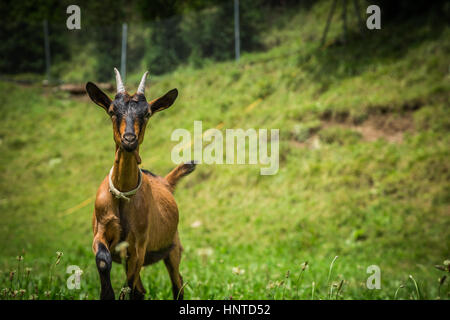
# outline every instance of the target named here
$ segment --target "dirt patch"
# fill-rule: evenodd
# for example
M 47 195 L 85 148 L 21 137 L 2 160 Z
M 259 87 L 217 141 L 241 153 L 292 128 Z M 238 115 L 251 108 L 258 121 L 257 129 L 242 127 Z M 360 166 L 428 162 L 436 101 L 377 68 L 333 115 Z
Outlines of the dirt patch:
M 414 123 L 412 113 L 406 113 L 402 115 L 396 114 L 383 114 L 370 116 L 367 120 L 357 126 L 351 122 L 346 122 L 324 121 L 322 124 L 322 128 L 333 126 L 337 126 L 359 132 L 361 134 L 364 141 L 375 141 L 382 138 L 391 143 L 401 143 L 405 132 L 410 132 L 414 130 Z
M 295 148 L 303 148 L 316 149 L 320 148 L 320 144 L 321 145 L 320 139 L 317 134 L 314 134 L 304 142 L 300 142 L 294 139 L 291 139 L 289 142 L 290 145 Z
M 414 121 L 412 112 L 408 112 L 401 114 L 394 114 L 390 113 L 370 115 L 368 119 L 360 124 L 356 124 L 349 119 L 348 117 L 342 120 L 332 120 L 330 119 L 322 120 L 319 131 L 324 129 L 333 128 L 341 128 L 347 130 L 351 130 L 359 133 L 363 141 L 371 142 L 382 139 L 390 143 L 402 143 L 405 132 L 412 132 L 414 129 Z M 323 142 L 319 137 L 319 133 L 313 133 L 307 140 L 302 142 L 292 139 L 290 141 L 291 146 L 298 148 L 305 148 L 318 149 Z

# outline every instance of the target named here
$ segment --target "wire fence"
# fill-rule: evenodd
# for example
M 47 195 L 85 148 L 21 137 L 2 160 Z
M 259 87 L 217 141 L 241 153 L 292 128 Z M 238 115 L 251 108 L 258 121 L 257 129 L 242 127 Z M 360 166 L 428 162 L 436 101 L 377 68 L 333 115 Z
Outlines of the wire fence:
M 99 82 L 110 81 L 113 66 L 119 68 L 123 77 L 150 69 L 153 76 L 168 73 L 185 64 L 195 67 L 200 67 L 210 61 L 239 60 L 243 52 L 261 51 L 271 49 L 261 41 L 261 35 L 272 27 L 271 23 L 279 23 L 276 16 L 285 17 L 287 11 L 293 12 L 310 9 L 314 1 L 305 0 L 289 6 L 279 7 L 275 10 L 269 6 L 262 8 L 256 6 L 253 0 L 233 0 L 198 11 L 149 22 L 115 21 L 107 25 L 83 22 L 83 7 L 81 11 L 80 29 L 69 30 L 65 19 L 57 22 L 44 20 L 10 27 L 14 35 L 0 46 L 4 60 L 0 62 L 0 71 L 5 74 L 28 74 L 45 75 L 46 80 L 53 83 L 69 82 L 81 82 L 87 79 Z M 345 35 L 347 27 L 347 1 L 333 0 L 329 2 L 331 10 L 327 21 L 319 21 L 323 26 L 323 35 L 320 31 L 314 40 L 318 46 L 323 44 L 335 10 L 341 10 Z M 353 3 L 360 25 L 362 12 L 358 5 L 360 0 L 349 0 L 349 7 Z M 300 30 L 301 25 L 291 26 Z M 8 41 L 14 43 L 9 46 Z
M 119 21 L 106 25 L 84 24 L 82 7 L 80 29 L 69 30 L 65 21 L 54 22 L 45 20 L 15 27 L 14 31 L 27 29 L 19 34 L 27 34 L 27 39 L 20 39 L 23 43 L 15 43 L 11 50 L 6 49 L 3 53 L 10 62 L 0 66 L 2 73 L 11 74 L 19 73 L 44 74 L 46 79 L 54 82 L 80 80 L 88 77 L 93 80 L 104 81 L 110 79 L 112 67 L 118 66 L 123 76 L 151 65 L 152 74 L 163 74 L 171 71 L 181 64 L 199 66 L 206 60 L 220 61 L 234 59 L 238 60 L 242 50 L 249 51 L 261 49 L 257 39 L 261 26 L 267 18 L 267 12 L 253 7 L 251 0 L 234 0 L 199 11 L 150 22 L 132 22 L 123 23 Z

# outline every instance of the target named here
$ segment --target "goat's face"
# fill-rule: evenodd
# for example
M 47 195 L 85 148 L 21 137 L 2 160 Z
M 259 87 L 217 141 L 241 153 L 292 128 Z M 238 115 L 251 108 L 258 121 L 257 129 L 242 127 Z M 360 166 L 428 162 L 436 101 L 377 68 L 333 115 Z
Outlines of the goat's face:
M 143 78 L 144 84 L 142 81 L 137 93 L 131 96 L 124 90 L 119 90 L 113 101 L 94 84 L 90 82 L 87 82 L 86 89 L 92 101 L 106 110 L 110 117 L 113 125 L 113 129 L 114 139 L 117 146 L 128 152 L 134 152 L 138 146 L 143 140 L 146 126 L 150 117 L 155 113 L 171 106 L 177 97 L 178 93 L 177 89 L 172 89 L 163 96 L 150 102 L 147 101 L 142 88 L 145 83 L 145 74 Z
M 118 93 L 108 109 L 108 113 L 112 119 L 114 139 L 117 145 L 121 146 L 126 151 L 133 152 L 143 140 L 146 125 L 151 114 L 151 110 L 143 94 L 139 94 L 131 95 Z

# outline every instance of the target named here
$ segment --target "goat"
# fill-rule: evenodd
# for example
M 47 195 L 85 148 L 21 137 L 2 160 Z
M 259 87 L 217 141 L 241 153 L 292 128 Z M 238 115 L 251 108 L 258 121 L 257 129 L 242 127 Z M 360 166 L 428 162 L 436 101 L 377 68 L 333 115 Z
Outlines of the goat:
M 179 94 L 177 89 L 172 89 L 160 98 L 147 102 L 145 95 L 145 83 L 148 72 L 144 73 L 137 92 L 130 96 L 126 91 L 119 72 L 115 67 L 117 92 L 113 101 L 92 82 L 86 83 L 86 90 L 92 101 L 104 109 L 110 116 L 113 126 L 113 133 L 115 144 L 115 158 L 113 166 L 97 190 L 92 224 L 94 237 L 92 246 L 101 283 L 100 300 L 113 300 L 115 297 L 110 278 L 112 262 L 122 263 L 120 255 L 115 249 L 118 244 L 125 241 L 129 244 L 126 250 L 125 265 L 127 281 L 132 299 L 143 299 L 146 292 L 140 278 L 140 271 L 143 266 L 163 260 L 170 276 L 174 299 L 183 298 L 183 281 L 179 271 L 182 248 L 177 229 L 179 217 L 178 209 L 173 194 L 176 185 L 180 178 L 192 172 L 195 168 L 195 162 L 180 164 L 164 178 L 139 168 L 141 161 L 139 154 L 139 146 L 143 142 L 145 130 L 148 120 L 154 114 L 171 106 Z

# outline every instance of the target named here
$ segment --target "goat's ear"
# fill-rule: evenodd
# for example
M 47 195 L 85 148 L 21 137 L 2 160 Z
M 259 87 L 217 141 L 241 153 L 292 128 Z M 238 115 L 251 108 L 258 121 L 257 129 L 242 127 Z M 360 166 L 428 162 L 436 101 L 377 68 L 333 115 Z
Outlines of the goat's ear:
M 86 85 L 86 90 L 88 94 L 92 101 L 103 108 L 104 108 L 107 112 L 109 108 L 112 101 L 111 100 L 106 94 L 93 83 L 89 81 Z
M 147 104 L 149 104 L 149 108 L 152 114 L 159 111 L 163 110 L 169 107 L 173 104 L 176 99 L 178 95 L 178 91 L 177 89 L 173 89 L 171 90 L 161 97 L 154 100 L 153 100 Z

